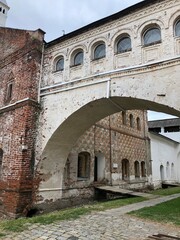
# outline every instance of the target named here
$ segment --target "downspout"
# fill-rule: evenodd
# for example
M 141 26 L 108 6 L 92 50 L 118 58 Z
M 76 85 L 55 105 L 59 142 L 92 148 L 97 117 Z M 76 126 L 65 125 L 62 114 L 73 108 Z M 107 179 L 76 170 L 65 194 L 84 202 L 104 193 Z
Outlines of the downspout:
M 111 120 L 109 115 L 109 140 L 110 148 L 109 153 L 110 167 L 109 171 L 110 169 L 110 184 L 112 187 L 112 148 L 111 143 L 112 145 L 111 134 Z M 110 78 L 107 82 L 107 89 L 106 96 L 109 101 L 110 99 L 110 83 L 111 79 Z
M 44 54 L 44 47 L 45 43 L 43 43 L 42 50 L 41 60 L 40 71 L 40 75 L 38 89 L 38 103 L 40 103 L 40 96 L 41 86 L 42 76 L 43 68 Z
M 110 156 L 109 154 L 110 158 L 110 184 L 112 187 L 112 148 L 111 143 L 112 145 L 111 132 L 111 119 L 109 115 L 109 136 L 110 150 Z

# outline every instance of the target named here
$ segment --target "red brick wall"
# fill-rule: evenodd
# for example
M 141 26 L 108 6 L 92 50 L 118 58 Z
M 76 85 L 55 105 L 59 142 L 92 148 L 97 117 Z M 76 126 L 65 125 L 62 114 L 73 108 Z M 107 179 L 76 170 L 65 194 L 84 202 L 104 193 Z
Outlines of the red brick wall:
M 0 147 L 3 151 L 3 156 L 0 180 L 0 202 L 1 200 L 0 214 L 6 214 L 15 217 L 19 215 L 25 214 L 32 203 L 33 180 L 34 148 L 36 133 L 36 122 L 39 111 L 38 96 L 38 89 L 40 77 L 40 69 L 43 39 L 43 33 L 40 29 L 34 32 L 12 29 L 0 28 L 0 47 L 2 51 L 0 62 L 0 73 L 1 77 L 0 84 Z M 12 82 L 12 97 L 7 99 L 8 84 Z

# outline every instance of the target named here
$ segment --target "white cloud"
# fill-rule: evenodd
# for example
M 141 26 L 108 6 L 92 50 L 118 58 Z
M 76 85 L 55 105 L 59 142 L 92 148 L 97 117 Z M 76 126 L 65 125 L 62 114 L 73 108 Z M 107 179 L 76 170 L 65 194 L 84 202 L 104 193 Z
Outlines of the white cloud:
M 8 4 L 10 8 L 8 15 L 7 27 L 34 30 L 40 28 L 46 32 L 46 40 L 49 41 L 54 39 L 62 35 L 62 29 L 67 33 L 74 30 L 86 25 L 92 22 L 112 14 L 121 10 L 129 6 L 141 1 L 142 0 L 128 0 L 126 1 L 114 0 L 64 0 L 7 0 Z

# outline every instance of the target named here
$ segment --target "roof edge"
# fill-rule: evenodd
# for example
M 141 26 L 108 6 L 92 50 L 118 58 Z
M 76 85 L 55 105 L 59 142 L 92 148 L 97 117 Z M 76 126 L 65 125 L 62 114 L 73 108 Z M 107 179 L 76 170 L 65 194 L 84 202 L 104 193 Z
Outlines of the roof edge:
M 47 48 L 57 44 L 75 36 L 79 35 L 83 33 L 107 23 L 119 19 L 117 18 L 121 18 L 135 11 L 143 8 L 149 5 L 156 4 L 154 3 L 160 2 L 165 0 L 144 0 L 140 2 L 130 6 L 120 11 L 108 16 L 91 23 L 64 35 L 49 42 L 47 42 L 45 47 Z

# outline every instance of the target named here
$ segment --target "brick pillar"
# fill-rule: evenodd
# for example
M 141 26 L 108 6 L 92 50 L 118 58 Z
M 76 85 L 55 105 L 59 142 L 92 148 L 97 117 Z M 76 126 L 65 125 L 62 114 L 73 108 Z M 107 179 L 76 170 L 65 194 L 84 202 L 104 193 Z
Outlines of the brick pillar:
M 0 211 L 14 218 L 21 216 L 25 216 L 31 207 L 33 203 L 33 187 L 34 155 L 34 149 L 36 134 L 36 121 L 39 110 L 38 104 L 31 100 L 27 100 L 19 105 L 15 110 L 13 110 L 12 116 L 13 124 L 11 124 L 12 131 L 12 135 L 9 144 L 10 151 L 8 156 L 5 156 L 4 162 L 6 162 L 4 165 L 5 172 L 4 173 L 3 178 L 0 183 L 1 193 L 0 197 L 3 205 L 0 209 Z

